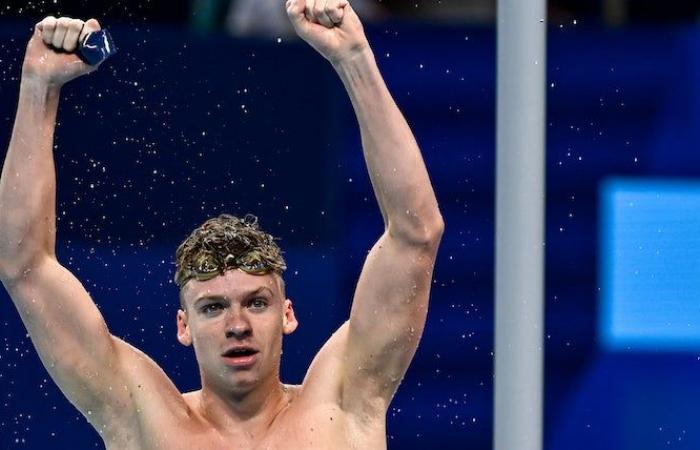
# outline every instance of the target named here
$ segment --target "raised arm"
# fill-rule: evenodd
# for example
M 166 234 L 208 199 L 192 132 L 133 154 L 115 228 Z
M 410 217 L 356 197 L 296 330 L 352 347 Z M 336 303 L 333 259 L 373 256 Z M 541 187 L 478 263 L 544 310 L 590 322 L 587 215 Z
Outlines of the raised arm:
M 358 17 L 346 0 L 288 0 L 287 10 L 298 34 L 330 61 L 342 80 L 352 102 L 361 131 L 364 155 L 372 183 L 385 222 L 385 231 L 369 253 L 357 285 L 349 321 L 338 334 L 345 337 L 342 397 L 343 408 L 365 414 L 368 408 L 384 413 L 415 352 L 425 324 L 432 273 L 437 250 L 444 226 L 423 160 L 413 134 L 391 96 L 382 78 Z
M 18 108 L 11 140 L 0 178 L 0 278 L 11 297 L 46 368 L 63 392 L 97 429 L 104 431 L 106 419 L 129 401 L 127 393 L 117 388 L 117 349 L 100 313 L 79 281 L 56 260 L 55 247 L 56 224 L 55 219 L 56 182 L 53 155 L 53 138 L 60 91 L 65 83 L 94 69 L 83 63 L 74 53 L 80 35 L 100 28 L 96 20 L 84 21 L 49 17 L 37 25 L 27 48 L 23 66 Z

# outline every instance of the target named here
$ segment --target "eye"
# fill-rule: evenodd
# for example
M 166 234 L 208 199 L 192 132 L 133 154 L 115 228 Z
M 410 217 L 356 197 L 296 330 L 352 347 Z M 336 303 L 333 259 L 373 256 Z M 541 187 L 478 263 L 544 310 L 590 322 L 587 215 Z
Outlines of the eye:
M 200 311 L 205 314 L 210 314 L 220 310 L 223 309 L 223 305 L 220 303 L 212 303 L 210 304 L 204 305 L 204 306 L 200 308 Z
M 250 309 L 257 310 L 264 310 L 267 306 L 268 304 L 266 299 L 264 298 L 255 298 L 250 301 L 248 305 Z

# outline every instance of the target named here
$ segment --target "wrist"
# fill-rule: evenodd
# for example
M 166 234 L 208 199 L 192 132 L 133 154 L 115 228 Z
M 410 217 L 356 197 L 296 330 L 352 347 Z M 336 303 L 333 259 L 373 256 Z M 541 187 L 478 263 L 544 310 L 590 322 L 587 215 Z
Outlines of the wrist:
M 48 67 L 49 63 L 48 61 L 40 60 L 38 62 L 36 57 L 26 58 L 22 65 L 21 78 L 21 84 L 31 86 L 36 89 L 44 88 L 54 90 L 60 90 L 60 89 L 64 83 L 58 81 L 53 73 L 55 70 Z
M 330 62 L 337 72 L 341 72 L 349 69 L 355 67 L 370 64 L 374 64 L 375 61 L 373 52 L 367 44 L 367 46 L 351 51 L 335 60 Z
M 61 87 L 43 79 L 30 76 L 23 76 L 20 85 L 20 104 L 24 105 L 35 110 L 43 117 L 51 117 L 55 116 L 59 101 Z
M 355 54 L 348 58 L 339 61 L 334 67 L 345 87 L 351 95 L 358 90 L 373 90 L 379 87 L 383 84 L 382 78 L 373 53 L 369 48 L 364 51 Z
M 62 86 L 56 83 L 39 76 L 31 74 L 23 74 L 20 85 L 20 92 L 47 97 L 48 98 L 58 96 Z

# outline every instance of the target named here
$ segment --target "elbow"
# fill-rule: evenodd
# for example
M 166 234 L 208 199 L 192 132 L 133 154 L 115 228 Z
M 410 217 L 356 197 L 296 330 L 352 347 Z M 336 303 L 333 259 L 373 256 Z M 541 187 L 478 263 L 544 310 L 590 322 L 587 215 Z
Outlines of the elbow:
M 37 238 L 31 230 L 26 230 L 20 233 L 19 232 L 7 233 L 0 233 L 0 277 L 4 280 L 12 280 L 24 276 L 48 257 L 55 257 L 55 252 L 47 246 L 44 239 Z
M 0 260 L 0 280 L 5 284 L 13 284 L 19 279 L 27 272 L 27 268 L 25 266 L 8 261 L 3 259 L 4 260 Z
M 440 240 L 445 230 L 445 223 L 442 215 L 439 210 L 437 211 L 435 219 L 435 231 L 437 234 L 437 239 Z
M 35 254 L 30 257 L 22 256 L 10 257 L 6 255 L 0 255 L 0 280 L 6 284 L 12 284 L 24 277 L 31 272 L 33 268 L 38 266 L 43 255 Z
M 434 213 L 423 215 L 419 220 L 414 220 L 407 224 L 401 224 L 390 221 L 388 229 L 389 234 L 411 245 L 416 246 L 437 249 L 444 233 L 445 225 L 443 218 L 438 209 Z M 418 217 L 413 218 L 418 219 Z
M 4 260 L 0 260 L 0 280 L 3 284 L 8 285 L 12 285 L 21 277 L 24 270 L 19 268 L 19 266 L 12 264 L 10 264 Z
M 431 232 L 428 237 L 428 242 L 431 243 L 436 250 L 442 239 L 444 233 L 445 227 L 445 223 L 442 215 L 438 212 L 434 223 L 431 229 Z
M 444 220 L 440 212 L 436 211 L 424 225 L 421 237 L 424 244 L 431 244 L 435 246 L 439 245 L 445 230 L 445 225 Z

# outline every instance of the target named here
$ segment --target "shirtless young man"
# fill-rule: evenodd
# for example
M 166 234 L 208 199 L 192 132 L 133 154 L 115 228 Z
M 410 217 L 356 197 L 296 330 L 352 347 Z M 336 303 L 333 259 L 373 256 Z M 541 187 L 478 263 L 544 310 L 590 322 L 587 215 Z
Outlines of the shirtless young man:
M 280 383 L 279 368 L 283 336 L 298 327 L 290 300 L 285 297 L 281 274 L 285 267 L 276 243 L 253 222 L 223 215 L 196 229 L 178 249 L 176 281 L 179 286 L 182 309 L 177 312 L 178 341 L 194 347 L 202 382 L 202 390 L 181 394 L 161 369 L 145 354 L 109 333 L 102 316 L 79 281 L 57 261 L 55 253 L 55 178 L 53 158 L 53 136 L 60 91 L 65 82 L 92 71 L 73 54 L 80 35 L 99 28 L 98 22 L 48 18 L 37 25 L 26 50 L 16 122 L 0 181 L 0 275 L 44 364 L 55 382 L 100 434 L 108 449 L 226 450 L 239 449 L 386 449 L 386 412 L 416 349 L 425 324 L 433 266 L 444 226 L 421 154 L 412 134 L 384 84 L 356 13 L 345 0 L 289 0 L 285 8 L 298 34 L 334 65 L 350 96 L 361 128 L 364 154 L 386 229 L 369 253 L 356 288 L 350 317 L 317 353 L 300 387 Z

